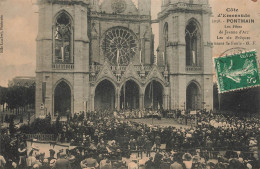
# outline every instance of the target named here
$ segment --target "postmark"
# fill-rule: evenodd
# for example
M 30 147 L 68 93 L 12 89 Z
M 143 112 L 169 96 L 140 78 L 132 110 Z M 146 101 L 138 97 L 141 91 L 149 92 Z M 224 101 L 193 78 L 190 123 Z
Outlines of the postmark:
M 217 76 L 218 86 L 219 93 L 221 93 L 248 88 L 253 87 L 260 86 L 260 82 L 258 65 L 256 57 L 256 51 L 250 51 L 248 52 L 235 54 L 224 56 L 225 57 L 214 58 L 215 67 Z

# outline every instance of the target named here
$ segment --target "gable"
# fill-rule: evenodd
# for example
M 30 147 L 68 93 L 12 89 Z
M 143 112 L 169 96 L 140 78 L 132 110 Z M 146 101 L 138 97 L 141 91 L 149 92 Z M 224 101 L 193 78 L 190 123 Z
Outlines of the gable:
M 164 78 L 162 74 L 162 72 L 161 74 L 157 66 L 153 65 L 153 66 L 152 70 L 151 70 L 146 78 L 146 82 L 147 82 L 151 79 L 155 78 L 158 79 L 165 84 L 167 83 Z
M 101 79 L 105 77 L 109 78 L 110 79 L 111 79 L 116 82 L 117 81 L 116 78 L 111 70 L 109 63 L 106 61 L 103 66 L 102 70 L 98 73 L 96 80 L 97 83 L 100 79 Z
M 133 0 L 104 0 L 101 4 L 100 9 L 101 7 L 101 12 L 112 13 L 122 14 L 127 15 L 138 15 L 138 10 L 135 5 L 132 1 Z
M 133 64 L 132 63 L 132 62 L 127 66 L 126 70 L 122 76 L 121 81 L 123 81 L 128 78 L 131 77 L 137 79 L 140 83 L 142 81 L 140 77 L 136 71 Z

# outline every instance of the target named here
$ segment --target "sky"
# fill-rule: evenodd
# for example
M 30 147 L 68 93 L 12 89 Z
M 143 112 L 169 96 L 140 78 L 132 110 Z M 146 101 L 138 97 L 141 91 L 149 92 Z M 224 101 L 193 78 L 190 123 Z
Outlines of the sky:
M 38 28 L 38 14 L 37 12 L 38 8 L 36 4 L 36 0 L 0 0 L 0 15 L 3 15 L 3 33 L 4 37 L 3 42 L 4 53 L 0 53 L 0 86 L 8 86 L 8 80 L 10 80 L 16 76 L 35 76 L 36 62 L 36 39 Z M 260 52 L 260 0 L 255 2 L 252 0 L 238 0 L 230 0 L 209 0 L 213 12 L 211 21 L 218 19 L 217 14 L 226 13 L 227 8 L 234 9 L 239 9 L 238 13 L 247 13 L 251 15 L 250 17 L 255 19 L 255 24 L 247 24 L 243 25 L 243 29 L 248 30 L 251 37 L 251 41 L 256 41 L 255 45 L 246 46 L 247 50 L 255 49 Z M 215 24 L 211 23 L 211 42 L 218 42 L 217 35 L 224 26 L 223 24 Z M 160 12 L 161 0 L 152 0 L 152 18 L 157 19 L 157 13 Z M 222 45 L 220 46 L 214 46 L 212 57 L 217 57 L 224 51 L 232 47 L 238 47 L 236 46 L 230 46 Z M 158 24 L 151 25 L 155 36 L 155 49 L 158 45 Z M 233 14 L 234 12 L 228 12 Z

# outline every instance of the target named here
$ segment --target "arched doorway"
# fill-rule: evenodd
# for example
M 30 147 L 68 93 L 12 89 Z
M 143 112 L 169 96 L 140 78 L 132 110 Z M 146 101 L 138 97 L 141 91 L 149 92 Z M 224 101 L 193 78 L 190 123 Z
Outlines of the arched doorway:
M 138 109 L 139 107 L 139 87 L 137 83 L 132 80 L 129 80 L 122 86 L 120 96 L 120 108 L 123 109 Z
M 57 115 L 62 116 L 66 116 L 71 114 L 71 91 L 70 87 L 66 82 L 62 81 L 56 86 L 54 93 L 54 115 L 57 116 Z
M 94 100 L 95 110 L 113 110 L 115 107 L 115 88 L 113 84 L 113 83 L 108 80 L 102 80 L 97 86 L 95 90 L 95 96 Z
M 192 81 L 192 83 L 188 85 L 186 92 L 186 96 L 187 110 L 197 110 L 201 108 L 200 99 L 200 94 L 198 86 L 194 83 Z
M 163 88 L 162 84 L 157 81 L 153 80 L 147 86 L 145 90 L 144 104 L 145 108 L 162 109 L 163 109 Z

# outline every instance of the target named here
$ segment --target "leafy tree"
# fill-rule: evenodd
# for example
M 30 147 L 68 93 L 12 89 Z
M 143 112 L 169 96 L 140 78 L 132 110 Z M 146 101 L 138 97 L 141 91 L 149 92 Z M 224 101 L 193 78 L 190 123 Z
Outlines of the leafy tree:
M 14 116 L 11 116 L 10 118 L 9 129 L 11 137 L 13 134 L 14 136 L 15 131 L 14 118 Z
M 3 87 L 0 86 L 0 105 L 3 105 L 3 112 L 4 110 L 4 105 L 7 101 L 7 88 Z
M 220 110 L 224 111 L 228 111 L 236 113 L 238 115 L 244 116 L 245 115 L 249 115 L 255 113 L 259 113 L 260 111 L 260 87 L 251 88 L 235 91 L 219 94 L 217 91 L 217 86 L 218 85 L 214 84 L 214 90 L 213 88 L 214 94 L 214 107 L 215 109 L 219 109 L 218 102 L 218 97 L 220 97 Z
M 33 85 L 28 88 L 23 86 L 15 86 L 7 88 L 6 87 L 5 97 L 4 101 L 7 103 L 10 109 L 16 109 L 20 107 L 24 108 L 28 106 L 29 105 L 33 106 L 35 102 L 35 85 Z M 1 92 L 1 88 L 0 90 Z M 0 95 L 1 97 L 1 93 Z
M 219 100 L 218 95 L 219 97 L 218 92 L 218 88 L 217 83 L 214 83 L 213 86 L 213 103 L 214 109 L 220 110 L 219 109 Z
M 27 90 L 27 94 L 28 102 L 29 105 L 35 105 L 35 84 L 31 85 Z

